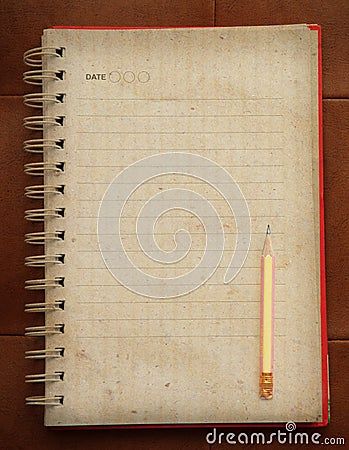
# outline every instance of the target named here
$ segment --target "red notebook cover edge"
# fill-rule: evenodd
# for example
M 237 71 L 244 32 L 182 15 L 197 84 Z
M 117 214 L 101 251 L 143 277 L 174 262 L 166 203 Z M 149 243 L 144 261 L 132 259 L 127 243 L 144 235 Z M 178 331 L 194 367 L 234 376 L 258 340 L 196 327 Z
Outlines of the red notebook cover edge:
M 324 172 L 323 149 L 323 122 L 322 99 L 322 34 L 320 25 L 309 25 L 307 28 L 318 31 L 318 106 L 319 114 L 318 118 L 319 124 L 319 191 L 320 213 L 320 294 L 321 302 L 320 306 L 321 320 L 321 336 L 322 358 L 322 397 L 323 419 L 319 426 L 326 426 L 329 421 L 329 406 L 330 398 L 329 389 L 328 344 L 327 328 L 326 305 L 326 284 L 325 261 L 325 232 L 324 209 Z

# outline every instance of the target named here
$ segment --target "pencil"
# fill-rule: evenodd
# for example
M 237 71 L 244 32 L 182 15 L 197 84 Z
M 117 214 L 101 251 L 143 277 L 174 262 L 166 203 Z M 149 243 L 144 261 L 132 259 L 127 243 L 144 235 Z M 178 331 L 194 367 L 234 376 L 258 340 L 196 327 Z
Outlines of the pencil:
M 271 242 L 271 235 L 270 227 L 268 224 L 261 259 L 261 282 L 260 305 L 260 386 L 259 384 L 260 397 L 266 399 L 272 399 L 273 395 L 274 347 L 274 301 L 275 279 L 275 259 L 273 253 Z

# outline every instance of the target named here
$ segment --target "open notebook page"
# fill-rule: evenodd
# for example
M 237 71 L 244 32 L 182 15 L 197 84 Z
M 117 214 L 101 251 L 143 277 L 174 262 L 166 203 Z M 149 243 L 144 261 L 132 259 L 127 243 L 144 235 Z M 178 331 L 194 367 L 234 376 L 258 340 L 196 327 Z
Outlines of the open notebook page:
M 49 395 L 64 394 L 64 406 L 46 409 L 46 425 L 255 422 L 288 421 L 318 421 L 321 417 L 321 365 L 318 286 L 317 217 L 317 179 L 312 170 L 317 158 L 316 129 L 316 62 L 312 55 L 316 35 L 305 26 L 222 29 L 116 30 L 45 30 L 44 45 L 64 47 L 64 59 L 49 60 L 48 68 L 66 70 L 63 82 L 47 83 L 46 91 L 65 93 L 65 104 L 47 107 L 47 113 L 65 116 L 65 127 L 46 131 L 46 137 L 60 138 L 64 129 L 65 147 L 58 156 L 66 163 L 58 182 L 66 186 L 64 199 L 46 200 L 66 209 L 64 219 L 46 223 L 46 230 L 65 229 L 65 241 L 47 244 L 46 253 L 66 253 L 65 264 L 60 269 L 47 267 L 47 276 L 65 276 L 64 289 L 46 293 L 49 299 L 65 297 L 65 311 L 46 316 L 47 323 L 65 322 L 65 335 L 47 337 L 47 347 L 65 346 L 64 360 L 47 362 L 47 372 L 64 368 L 64 381 L 46 387 Z M 263 401 L 258 396 L 259 358 L 260 259 L 267 225 L 271 227 L 276 266 L 275 309 L 275 384 L 273 401 Z M 59 179 L 48 176 L 46 184 Z M 57 152 L 46 157 L 57 160 Z

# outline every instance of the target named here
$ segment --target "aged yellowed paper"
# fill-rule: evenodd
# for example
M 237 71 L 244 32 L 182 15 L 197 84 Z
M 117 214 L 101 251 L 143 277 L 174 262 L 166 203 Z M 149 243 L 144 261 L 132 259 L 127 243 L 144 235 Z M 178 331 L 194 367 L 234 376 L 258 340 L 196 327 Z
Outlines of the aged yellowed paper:
M 65 299 L 64 311 L 46 314 L 46 324 L 64 323 L 64 335 L 47 336 L 47 348 L 64 347 L 64 359 L 47 361 L 46 372 L 64 371 L 64 381 L 46 385 L 47 395 L 64 395 L 63 406 L 46 408 L 46 425 L 81 425 L 321 421 L 321 357 L 319 313 L 317 66 L 314 32 L 304 25 L 293 26 L 143 30 L 45 30 L 42 45 L 63 48 L 64 58 L 46 58 L 46 68 L 64 71 L 64 80 L 45 83 L 44 91 L 64 93 L 64 103 L 46 106 L 45 114 L 64 117 L 64 127 L 45 128 L 45 138 L 64 139 L 64 150 L 48 150 L 45 159 L 64 162 L 64 173 L 47 175 L 44 183 L 64 185 L 64 196 L 46 198 L 46 208 L 64 208 L 64 218 L 45 221 L 46 231 L 64 230 L 64 239 L 46 243 L 47 254 L 65 254 L 64 266 L 47 266 L 46 277 L 64 277 L 64 287 L 47 292 L 47 299 Z M 272 229 L 276 263 L 274 396 L 271 402 L 259 399 L 259 333 L 260 259 L 267 223 Z

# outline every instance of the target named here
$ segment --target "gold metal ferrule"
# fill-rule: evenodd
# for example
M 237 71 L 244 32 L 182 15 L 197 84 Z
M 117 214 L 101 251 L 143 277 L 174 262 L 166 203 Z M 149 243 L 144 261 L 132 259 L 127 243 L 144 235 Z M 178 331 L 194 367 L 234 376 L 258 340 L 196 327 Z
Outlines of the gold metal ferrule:
M 266 399 L 272 399 L 273 397 L 273 373 L 269 372 L 262 372 L 260 375 L 260 397 Z

